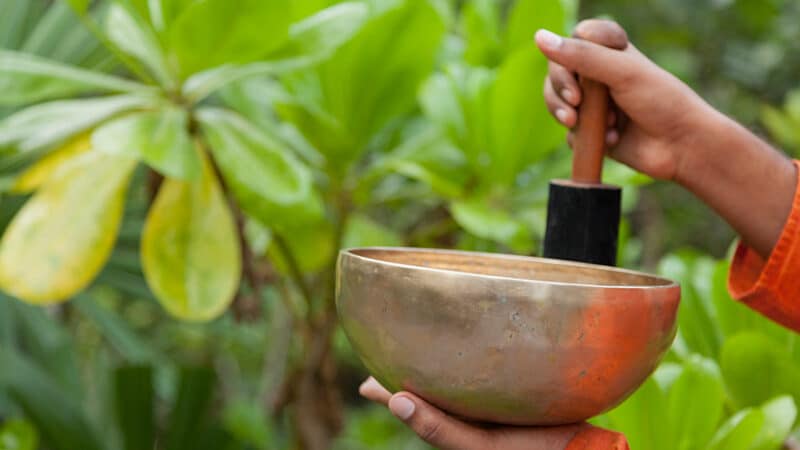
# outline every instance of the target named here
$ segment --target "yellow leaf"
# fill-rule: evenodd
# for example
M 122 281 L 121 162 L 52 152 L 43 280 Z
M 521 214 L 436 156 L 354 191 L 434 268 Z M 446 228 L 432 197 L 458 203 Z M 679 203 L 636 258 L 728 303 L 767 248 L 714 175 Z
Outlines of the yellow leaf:
M 71 140 L 61 147 L 53 151 L 38 161 L 30 167 L 17 178 L 14 183 L 11 190 L 16 193 L 26 193 L 33 192 L 43 184 L 49 177 L 54 176 L 59 169 L 77 156 L 91 149 L 90 134 L 83 134 Z
M 142 254 L 143 270 L 149 286 L 165 309 L 176 318 L 193 321 L 208 321 L 222 314 L 232 301 L 238 288 L 241 270 L 240 247 L 234 220 L 219 184 L 209 163 L 205 161 L 201 179 L 191 182 L 167 178 L 162 185 L 148 215 L 142 238 Z
M 0 243 L 0 287 L 14 296 L 33 304 L 47 304 L 66 300 L 87 286 L 102 268 L 112 251 L 122 217 L 126 190 L 137 161 L 129 158 L 92 151 L 88 151 L 78 156 L 47 179 L 37 192 L 20 210 L 9 225 Z

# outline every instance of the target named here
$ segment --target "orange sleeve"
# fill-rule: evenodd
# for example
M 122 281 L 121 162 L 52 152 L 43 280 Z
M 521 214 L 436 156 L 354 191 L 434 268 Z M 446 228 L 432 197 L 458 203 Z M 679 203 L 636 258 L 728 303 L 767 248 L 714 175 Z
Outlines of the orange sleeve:
M 593 426 L 589 426 L 580 431 L 570 442 L 565 450 L 631 450 L 625 438 L 622 434 L 599 428 Z
M 766 261 L 750 248 L 739 242 L 729 274 L 728 286 L 731 296 L 778 323 L 800 332 L 800 185 L 795 193 L 791 212 L 780 236 L 770 256 Z M 800 162 L 795 162 L 800 174 Z

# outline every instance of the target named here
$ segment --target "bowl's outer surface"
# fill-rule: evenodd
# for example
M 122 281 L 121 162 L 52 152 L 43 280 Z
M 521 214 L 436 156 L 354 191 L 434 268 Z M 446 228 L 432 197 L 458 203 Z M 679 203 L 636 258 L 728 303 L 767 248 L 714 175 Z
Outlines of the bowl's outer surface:
M 656 367 L 675 336 L 680 287 L 668 280 L 624 270 L 544 259 L 437 250 L 384 248 L 345 250 L 339 256 L 337 280 L 337 308 L 347 336 L 369 371 L 390 391 L 407 390 L 456 415 L 472 420 L 521 425 L 552 425 L 578 422 L 599 414 L 620 403 L 637 388 Z M 613 285 L 633 282 L 636 286 Z

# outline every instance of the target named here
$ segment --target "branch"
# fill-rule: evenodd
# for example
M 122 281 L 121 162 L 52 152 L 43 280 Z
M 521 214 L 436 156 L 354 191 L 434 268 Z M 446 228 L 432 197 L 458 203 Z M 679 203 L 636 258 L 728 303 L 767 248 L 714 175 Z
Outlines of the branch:
M 241 251 L 243 274 L 251 288 L 254 299 L 246 297 L 238 296 L 234 303 L 234 311 L 238 320 L 243 320 L 252 321 L 261 315 L 261 308 L 263 280 L 256 271 L 254 264 L 254 256 L 245 236 L 245 217 L 242 211 L 234 201 L 229 201 L 230 207 L 234 212 Z
M 306 319 L 309 320 L 311 316 L 313 307 L 313 296 L 311 291 L 295 257 L 283 236 L 276 232 L 272 237 L 279 251 L 283 257 L 288 267 L 290 277 L 300 292 L 306 305 Z
M 151 168 L 149 167 L 147 177 L 147 187 L 146 185 L 148 200 L 148 204 L 151 206 L 155 199 L 159 189 L 164 179 L 164 177 L 159 173 Z

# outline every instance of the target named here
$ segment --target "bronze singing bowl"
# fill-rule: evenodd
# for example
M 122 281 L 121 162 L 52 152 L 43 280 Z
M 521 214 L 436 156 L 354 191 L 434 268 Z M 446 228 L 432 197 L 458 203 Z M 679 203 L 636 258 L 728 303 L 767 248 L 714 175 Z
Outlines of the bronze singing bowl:
M 344 330 L 369 372 L 390 391 L 406 390 L 457 416 L 470 420 L 517 425 L 553 425 L 580 422 L 616 406 L 628 396 L 653 372 L 675 336 L 680 286 L 667 279 L 622 269 L 538 258 L 439 250 L 392 248 L 345 249 L 339 254 L 336 295 L 338 310 Z

